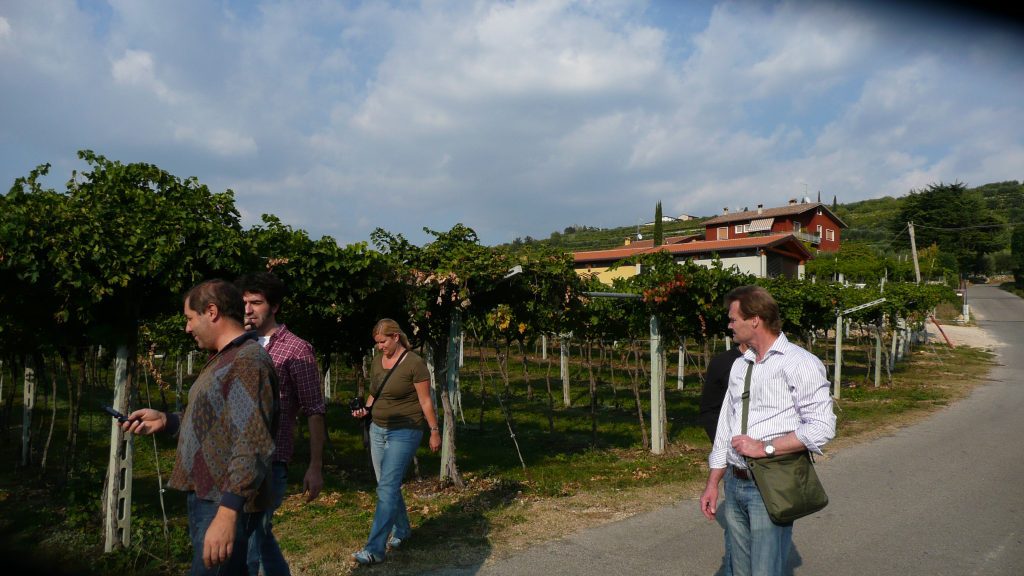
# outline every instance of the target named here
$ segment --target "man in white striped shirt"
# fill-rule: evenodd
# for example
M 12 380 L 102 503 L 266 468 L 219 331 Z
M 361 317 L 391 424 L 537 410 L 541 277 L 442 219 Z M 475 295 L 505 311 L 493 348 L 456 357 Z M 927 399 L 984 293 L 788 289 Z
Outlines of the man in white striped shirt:
M 718 511 L 719 482 L 725 478 L 725 498 L 722 511 L 731 539 L 733 576 L 780 575 L 785 572 L 791 547 L 792 525 L 776 525 L 771 520 L 746 465 L 745 458 L 758 458 L 807 450 L 821 455 L 821 448 L 835 436 L 835 419 L 829 385 L 823 363 L 810 352 L 790 342 L 781 331 L 781 318 L 777 302 L 764 288 L 745 285 L 730 292 L 725 299 L 734 340 L 750 348 L 733 366 L 709 461 L 710 471 L 705 490 L 700 500 L 701 512 L 712 521 Z M 748 366 L 753 363 L 749 401 L 747 434 L 741 434 L 744 381 Z

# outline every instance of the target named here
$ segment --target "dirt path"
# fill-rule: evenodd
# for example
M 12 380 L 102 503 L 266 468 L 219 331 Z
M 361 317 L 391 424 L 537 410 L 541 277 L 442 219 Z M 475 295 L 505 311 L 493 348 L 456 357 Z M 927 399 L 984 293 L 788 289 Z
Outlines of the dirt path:
M 926 323 L 926 329 L 931 340 L 943 341 L 943 333 L 953 345 L 958 346 L 966 345 L 994 351 L 1005 345 L 993 332 L 976 325 L 972 326 L 941 322 L 937 326 L 930 318 Z

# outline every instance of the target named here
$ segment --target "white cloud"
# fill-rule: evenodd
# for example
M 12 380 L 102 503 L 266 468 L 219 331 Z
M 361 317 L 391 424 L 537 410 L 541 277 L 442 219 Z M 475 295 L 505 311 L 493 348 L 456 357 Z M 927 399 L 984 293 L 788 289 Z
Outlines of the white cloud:
M 422 241 L 421 227 L 444 229 L 459 221 L 476 228 L 486 243 L 530 235 L 538 238 L 571 224 L 615 226 L 649 218 L 658 199 L 670 213 L 711 214 L 729 207 L 778 204 L 800 194 L 837 196 L 844 202 L 885 194 L 900 195 L 933 179 L 984 182 L 1021 177 L 1024 71 L 1020 38 L 916 18 L 895 19 L 857 3 L 722 2 L 712 6 L 663 0 L 523 0 L 517 2 L 445 0 L 415 2 L 213 3 L 203 0 L 157 3 L 112 0 L 102 5 L 43 0 L 5 6 L 0 26 L 1 85 L 7 106 L 0 110 L 0 175 L 8 181 L 40 162 L 53 162 L 66 180 L 74 149 L 88 147 L 118 160 L 152 162 L 182 175 L 195 175 L 215 189 L 233 188 L 247 224 L 266 211 L 314 235 L 329 233 L 344 242 L 362 240 L 378 225 Z
M 111 73 L 115 81 L 120 84 L 139 87 L 151 92 L 163 101 L 169 104 L 174 104 L 180 102 L 180 97 L 176 94 L 163 82 L 157 78 L 152 54 L 148 52 L 139 50 L 128 50 L 118 59 L 113 61 L 111 65 Z
M 257 143 L 252 137 L 223 128 L 203 129 L 180 126 L 174 129 L 174 138 L 180 141 L 198 145 L 204 149 L 220 156 L 240 156 L 251 155 L 257 152 L 258 148 Z

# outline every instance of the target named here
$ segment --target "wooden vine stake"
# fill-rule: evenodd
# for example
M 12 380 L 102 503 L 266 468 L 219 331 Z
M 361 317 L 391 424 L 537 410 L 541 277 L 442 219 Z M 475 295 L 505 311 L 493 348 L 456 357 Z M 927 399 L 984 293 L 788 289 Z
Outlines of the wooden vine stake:
M 651 450 L 653 454 L 660 454 L 664 453 L 666 442 L 665 433 L 667 417 L 665 403 L 664 380 L 664 353 L 657 316 L 650 316 L 650 356 L 651 368 L 650 372 L 651 392 Z
M 133 444 L 131 436 L 124 433 L 116 419 L 111 419 L 111 442 L 105 490 L 103 497 L 105 522 L 104 527 L 105 538 L 104 551 L 109 553 L 117 546 L 127 547 L 130 542 L 132 469 Z M 115 364 L 114 399 L 113 407 L 123 413 L 127 413 L 128 387 L 128 347 L 122 346 L 117 349 Z
M 28 465 L 30 461 L 31 445 L 31 424 L 32 412 L 34 408 L 35 397 L 36 379 L 33 359 L 29 356 L 26 356 L 24 367 L 23 410 L 22 445 L 21 465 L 24 467 Z
M 569 356 L 570 352 L 569 348 L 571 339 L 570 335 L 564 334 L 560 336 L 559 346 L 560 350 L 560 376 L 562 381 L 563 403 L 566 408 L 571 407 L 570 379 L 569 376 Z
M 442 436 L 440 482 L 448 482 L 460 488 L 464 486 L 456 464 L 455 434 L 456 430 L 456 410 L 453 400 L 459 397 L 458 392 L 458 337 L 461 331 L 461 315 L 456 309 L 452 314 L 448 341 L 446 375 L 446 384 L 441 392 L 441 398 L 444 415 Z

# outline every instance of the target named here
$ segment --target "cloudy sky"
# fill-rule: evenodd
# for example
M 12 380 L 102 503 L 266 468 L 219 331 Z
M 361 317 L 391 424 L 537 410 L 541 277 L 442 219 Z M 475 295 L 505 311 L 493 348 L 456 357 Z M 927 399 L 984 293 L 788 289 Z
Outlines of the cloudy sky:
M 895 9 L 869 2 L 739 2 L 614 0 L 430 0 L 404 2 L 311 0 L 3 0 L 0 8 L 0 191 L 41 163 L 52 163 L 50 186 L 62 190 L 73 169 L 83 168 L 74 153 L 88 148 L 117 161 L 154 163 L 180 177 L 195 176 L 216 191 L 232 188 L 247 227 L 268 212 L 316 237 L 329 234 L 343 244 L 365 240 L 376 226 L 423 243 L 423 227 L 444 231 L 460 221 L 476 230 L 486 245 L 528 236 L 543 238 L 570 225 L 616 227 L 650 220 L 659 199 L 666 214 L 713 215 L 726 206 L 780 205 L 798 195 L 844 202 L 903 194 L 931 183 L 960 181 L 972 186 L 1024 177 L 1024 27 L 986 14 L 916 2 Z

